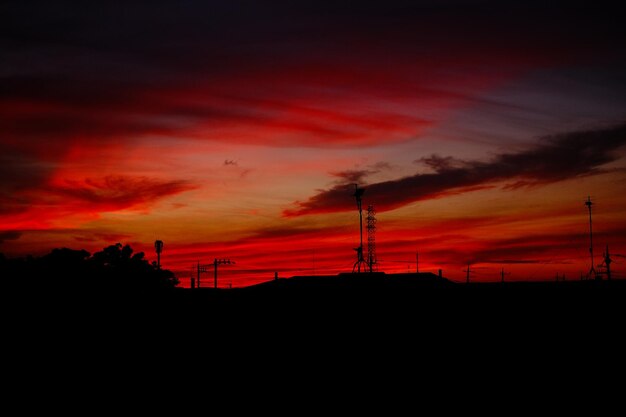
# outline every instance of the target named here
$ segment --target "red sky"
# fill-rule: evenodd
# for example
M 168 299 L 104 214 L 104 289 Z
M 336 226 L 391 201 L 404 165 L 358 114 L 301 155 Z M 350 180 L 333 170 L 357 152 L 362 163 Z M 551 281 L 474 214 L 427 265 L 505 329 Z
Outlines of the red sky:
M 62 246 L 94 252 L 119 241 L 155 260 L 153 241 L 164 240 L 162 266 L 176 272 L 183 285 L 188 287 L 193 265 L 227 257 L 236 263 L 220 267 L 220 286 L 243 286 L 281 276 L 351 272 L 359 242 L 358 213 L 353 195 L 355 183 L 364 188 L 363 206 L 373 205 L 377 212 L 376 250 L 379 270 L 387 272 L 414 271 L 417 252 L 420 271 L 442 271 L 447 278 L 463 282 L 468 262 L 475 280 L 496 281 L 503 267 L 509 280 L 552 280 L 558 274 L 575 280 L 590 269 L 588 213 L 583 201 L 592 197 L 595 263 L 599 264 L 606 244 L 614 255 L 615 276 L 626 277 L 626 197 L 623 193 L 626 163 L 626 35 L 618 13 L 601 2 L 595 7 L 530 1 L 522 6 L 501 2 L 459 0 L 367 2 L 299 2 L 140 2 L 79 6 L 65 2 L 24 4 L 8 1 L 2 7 L 0 84 L 0 251 L 9 256 L 37 255 Z M 211 273 L 201 279 L 212 283 Z

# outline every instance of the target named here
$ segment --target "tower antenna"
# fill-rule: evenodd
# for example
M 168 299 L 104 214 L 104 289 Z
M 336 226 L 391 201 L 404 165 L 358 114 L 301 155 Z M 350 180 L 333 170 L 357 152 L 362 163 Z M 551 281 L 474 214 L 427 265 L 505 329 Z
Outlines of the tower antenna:
M 594 266 L 593 244 L 592 223 L 592 207 L 593 203 L 589 195 L 587 200 L 584 204 L 587 206 L 589 214 L 589 229 L 590 245 L 589 249 L 591 261 L 590 271 L 589 269 L 588 277 L 595 277 L 596 273 Z
M 156 240 L 154 244 L 156 253 L 157 255 L 157 268 L 160 269 L 161 267 L 161 265 L 160 258 L 163 247 L 163 241 L 159 240 Z
M 376 212 L 372 204 L 368 205 L 367 224 L 368 250 L 368 255 L 367 264 L 369 268 L 369 272 L 372 273 L 376 268 L 377 259 L 376 258 L 376 246 L 375 242 L 376 224 L 377 221 L 375 217 Z
M 607 280 L 611 280 L 611 273 L 610 264 L 613 262 L 610 256 L 608 244 L 606 246 L 606 251 L 603 255 L 603 262 L 600 266 L 605 268 L 605 272 L 607 279 Z
M 355 268 L 360 274 L 361 270 L 361 266 L 362 264 L 365 271 L 367 264 L 363 256 L 363 233 L 362 210 L 362 203 L 361 198 L 364 192 L 364 189 L 358 187 L 358 184 L 354 184 L 355 186 L 355 191 L 353 195 L 355 197 L 359 214 L 360 246 L 354 249 L 357 253 L 357 260 L 354 265 L 352 271 L 354 274 Z

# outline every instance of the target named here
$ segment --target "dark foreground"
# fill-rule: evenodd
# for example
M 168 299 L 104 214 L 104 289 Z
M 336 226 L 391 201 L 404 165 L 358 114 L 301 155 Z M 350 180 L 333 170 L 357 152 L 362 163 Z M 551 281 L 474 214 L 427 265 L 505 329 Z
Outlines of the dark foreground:
M 477 316 L 485 319 L 542 317 L 548 320 L 562 320 L 571 315 L 584 317 L 605 315 L 606 319 L 626 308 L 626 281 L 513 282 L 507 283 L 480 283 L 460 284 L 429 276 L 416 279 L 408 274 L 389 276 L 350 275 L 335 277 L 297 277 L 272 281 L 250 287 L 230 289 L 178 289 L 164 297 L 183 309 L 189 308 L 199 310 L 228 312 L 234 315 L 238 313 L 271 314 L 277 317 L 296 314 L 303 316 L 311 315 L 320 317 L 339 312 L 377 317 L 414 318 L 425 317 L 450 319 Z
M 388 389 L 409 403 L 429 401 L 433 392 L 456 392 L 435 403 L 438 408 L 470 387 L 480 405 L 497 392 L 521 394 L 509 407 L 522 407 L 529 399 L 550 398 L 556 389 L 575 393 L 584 384 L 624 372 L 623 324 L 626 311 L 626 281 L 583 281 L 528 283 L 456 284 L 437 277 L 383 276 L 293 277 L 244 288 L 226 289 L 179 289 L 147 292 L 53 291 L 3 292 L 5 345 L 14 351 L 6 356 L 25 358 L 18 365 L 35 364 L 38 370 L 51 368 L 50 376 L 66 374 L 68 365 L 83 371 L 85 380 L 99 380 L 100 375 L 110 375 L 115 384 L 134 384 L 124 376 L 137 370 L 140 380 L 160 380 L 167 386 L 182 386 L 183 393 L 191 380 L 211 381 L 233 392 L 250 383 L 254 391 L 265 388 L 274 391 L 273 384 L 303 393 L 302 386 L 309 386 L 309 394 L 323 388 L 326 396 L 336 394 L 344 397 L 348 386 L 359 386 L 375 398 Z M 186 378 L 162 381 L 163 373 L 170 368 L 185 369 Z M 367 408 L 371 397 L 359 397 L 359 406 Z
M 24 310 L 24 314 L 36 310 L 47 316 L 114 318 L 120 316 L 130 318 L 140 316 L 145 317 L 146 322 L 201 323 L 204 327 L 259 322 L 263 324 L 327 322 L 339 322 L 352 320 L 354 325 L 381 322 L 411 326 L 446 324 L 489 325 L 506 327 L 507 323 L 530 323 L 559 326 L 577 323 L 593 322 L 598 326 L 620 320 L 626 314 L 626 280 L 594 281 L 479 283 L 457 284 L 431 274 L 371 274 L 334 276 L 296 277 L 271 281 L 243 288 L 223 289 L 204 288 L 198 289 L 179 288 L 156 291 L 133 291 L 92 289 L 36 290 L 4 293 L 5 305 L 13 304 L 16 311 Z

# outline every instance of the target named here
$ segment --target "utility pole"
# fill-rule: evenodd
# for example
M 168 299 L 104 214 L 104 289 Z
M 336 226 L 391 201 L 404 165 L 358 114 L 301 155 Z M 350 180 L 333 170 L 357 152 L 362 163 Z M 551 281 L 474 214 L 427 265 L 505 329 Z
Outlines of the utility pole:
M 201 287 L 200 275 L 203 271 L 204 273 L 208 272 L 208 268 L 207 265 L 201 265 L 199 261 L 197 263 L 197 268 L 196 266 L 197 273 L 196 288 L 200 289 L 199 288 Z
M 466 273 L 466 283 L 469 284 L 470 282 L 470 263 L 468 262 Z
M 219 259 L 215 258 L 213 263 L 214 267 L 214 288 L 218 288 L 218 265 L 221 264 L 232 264 L 236 263 L 234 262 L 229 259 Z
M 588 199 L 585 203 L 588 209 L 589 213 L 590 246 L 589 249 L 591 260 L 591 265 L 589 273 L 589 276 L 594 277 L 595 277 L 596 273 L 594 266 L 593 244 L 592 229 L 592 207 L 593 203 L 588 195 Z
M 502 268 L 500 273 L 501 277 L 501 282 L 504 283 L 505 281 L 505 275 L 509 275 L 510 273 L 511 272 L 506 272 L 505 273 L 504 268 Z
M 416 274 L 419 274 L 419 259 L 418 252 L 416 252 Z

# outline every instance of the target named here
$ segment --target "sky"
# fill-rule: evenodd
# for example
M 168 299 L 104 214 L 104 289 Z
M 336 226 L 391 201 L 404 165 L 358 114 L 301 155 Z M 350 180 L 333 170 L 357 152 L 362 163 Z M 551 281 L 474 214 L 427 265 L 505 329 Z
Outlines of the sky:
M 608 244 L 615 277 L 626 278 L 626 32 L 618 7 L 602 1 L 350 1 L 106 1 L 81 3 L 63 1 L 3 1 L 0 5 L 0 252 L 10 257 L 44 254 L 59 246 L 96 252 L 119 241 L 155 260 L 154 240 L 163 240 L 162 266 L 175 272 L 182 286 L 188 286 L 196 264 L 212 265 L 216 258 L 233 261 L 218 267 L 218 287 L 241 287 L 281 277 L 352 272 L 360 240 L 355 184 L 362 190 L 364 254 L 368 254 L 367 208 L 375 209 L 376 270 L 388 273 L 413 271 L 441 273 L 453 281 L 465 282 L 469 266 L 472 281 L 529 280 L 579 279 L 591 269 L 587 197 L 592 199 L 594 265 L 597 270 Z M 213 286 L 213 268 L 201 274 L 202 286 Z

